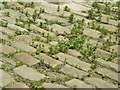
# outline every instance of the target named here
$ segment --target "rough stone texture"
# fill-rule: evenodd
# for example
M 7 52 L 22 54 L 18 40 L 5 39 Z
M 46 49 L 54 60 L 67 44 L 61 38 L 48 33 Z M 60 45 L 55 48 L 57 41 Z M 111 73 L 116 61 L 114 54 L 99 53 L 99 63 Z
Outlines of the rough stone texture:
M 117 73 L 118 71 L 118 64 L 112 63 L 113 62 L 108 62 L 102 59 L 98 58 L 99 59 L 96 59 L 99 64 L 107 68 L 109 68 L 115 70 Z
M 32 24 L 30 25 L 30 29 L 32 29 L 32 30 L 40 33 L 44 33 L 46 37 L 48 34 L 50 34 L 48 35 L 55 36 L 55 34 L 51 32 L 45 30 L 36 26 Z
M 15 62 L 17 60 L 22 62 L 28 65 L 34 65 L 38 63 L 39 61 L 32 56 L 27 53 L 21 53 L 23 52 L 15 54 L 13 58 L 14 58 Z
M 18 9 L 18 7 L 22 9 L 23 7 L 24 9 L 24 6 L 18 3 L 11 2 L 10 5 L 12 8 L 16 9 L 16 6 Z
M 14 84 L 7 87 L 7 88 L 11 88 L 11 90 L 17 88 L 24 88 L 28 89 L 29 88 L 26 84 L 17 82 L 15 83 Z
M 49 49 L 50 45 L 46 43 L 36 41 L 32 44 L 35 46 L 42 46 L 43 47 L 43 51 L 47 53 L 48 51 L 49 53 Z
M 97 78 L 89 78 L 84 81 L 88 83 L 89 83 L 89 84 L 94 86 L 98 88 L 117 88 L 117 86 L 115 86 L 115 85 L 101 79 Z
M 104 58 L 105 59 L 110 57 L 111 55 L 111 53 L 101 49 L 97 48 L 95 52 L 95 54 L 101 58 Z
M 16 49 L 10 46 L 0 44 L 0 48 L 2 48 L 2 53 L 1 50 L 0 51 L 1 53 L 8 54 L 15 53 L 16 51 Z
M 32 37 L 29 35 L 18 35 L 20 36 L 16 36 L 15 39 L 17 41 L 23 41 L 28 42 L 32 41 Z
M 45 23 L 45 20 L 39 19 L 37 19 L 36 22 L 38 23 L 43 22 L 41 23 Z
M 9 74 L 6 72 L 2 70 L 0 70 L 0 87 L 3 87 L 13 82 L 14 82 L 14 78 Z
M 45 46 L 43 47 L 44 51 L 45 52 L 47 52 L 45 53 L 49 52 L 49 49 L 50 45 L 45 43 L 41 43 L 41 45 Z
M 14 35 L 15 34 L 13 30 L 5 28 L 6 27 L 1 27 L 0 25 L 0 28 L 3 28 L 1 29 L 0 30 L 0 32 L 3 32 L 9 35 Z
M 87 84 L 82 81 L 81 81 L 77 79 L 73 79 L 64 83 L 66 84 L 66 85 L 72 88 L 94 88 L 94 87 Z
M 83 32 L 83 34 L 84 34 L 90 37 L 97 38 L 98 39 L 100 35 L 100 32 L 99 32 L 95 30 L 86 28 Z
M 86 46 L 88 43 L 94 46 L 97 44 L 98 44 L 98 48 L 101 48 L 103 46 L 102 43 L 97 41 L 98 40 L 89 39 L 89 42 L 87 39 L 86 41 L 83 45 L 83 47 L 87 47 Z
M 117 38 L 113 35 L 111 35 L 111 42 L 115 43 L 119 41 L 115 39 Z M 106 43 L 107 38 L 109 40 L 110 35 L 106 35 L 103 39 Z
M 67 87 L 62 85 L 49 83 L 43 83 L 42 87 L 43 86 L 45 88 L 67 88 Z
M 66 28 L 56 24 L 52 24 L 54 25 L 50 25 L 49 28 L 53 28 L 53 32 L 64 35 L 65 34 L 70 34 L 70 30 Z
M 0 59 L 3 63 L 7 64 L 7 67 L 9 64 L 9 67 L 14 68 L 16 65 L 15 61 L 12 59 L 4 57 L 0 58 Z
M 79 59 L 67 54 L 61 53 L 61 52 L 55 55 L 55 56 L 59 58 L 59 60 L 64 62 L 66 60 L 67 63 L 71 65 L 75 66 L 83 70 L 88 71 L 90 69 L 91 65 L 90 64 L 79 60 Z
M 45 20 L 45 19 L 56 22 L 57 21 L 58 21 L 65 24 L 66 26 L 68 24 L 68 20 L 67 20 L 63 18 L 57 17 L 52 15 L 46 14 L 41 14 L 41 18 Z M 51 7 L 50 6 L 50 8 L 51 8 Z
M 57 42 L 58 41 L 63 41 L 61 40 L 65 41 L 68 41 L 69 39 L 62 36 L 60 36 L 56 37 Z
M 69 49 L 68 52 L 68 54 L 73 55 L 75 57 L 79 58 L 83 57 L 81 53 L 80 55 L 80 52 L 76 50 L 73 50 Z
M 43 60 L 44 58 L 44 63 L 49 65 L 54 68 L 55 67 L 58 65 L 63 64 L 61 62 L 54 59 L 45 54 L 41 53 L 39 54 L 42 58 Z
M 100 26 L 105 28 L 109 31 L 112 32 L 116 32 L 116 31 L 118 28 L 114 26 L 105 24 L 100 24 Z
M 110 24 L 117 26 L 118 25 L 118 21 L 112 20 L 110 20 L 109 23 Z
M 102 76 L 106 76 L 116 81 L 118 81 L 118 73 L 112 71 L 105 68 L 99 68 L 95 71 L 98 73 L 104 75 Z
M 28 12 L 31 16 L 34 12 L 34 9 L 30 8 L 26 8 L 25 7 L 24 12 Z
M 0 17 L 0 20 L 4 19 L 5 20 L 9 22 L 10 23 L 15 24 L 15 20 L 13 18 L 9 17 Z
M 50 15 L 46 14 L 41 14 L 41 17 L 42 19 L 53 20 L 54 22 L 55 16 Z
M 22 65 L 24 66 L 21 66 L 17 68 L 14 69 L 14 72 L 22 77 L 22 78 L 30 80 L 39 81 L 47 76 L 44 76 L 46 75 L 41 74 L 35 70 L 26 66 L 27 65 Z
M 113 45 L 115 46 L 110 46 L 110 48 L 116 50 L 114 51 L 118 52 L 120 45 Z
M 3 34 L 0 32 L 0 39 L 3 40 L 1 39 L 8 41 L 9 40 L 7 35 Z
M 36 39 L 34 38 L 39 37 L 41 40 L 46 41 L 47 39 L 39 35 L 34 33 L 30 33 L 29 35 L 33 38 L 31 39 Z
M 14 20 L 16 17 L 22 16 L 20 17 L 25 17 L 25 15 L 19 12 L 14 11 L 16 10 L 9 9 L 0 10 L 3 12 L 9 12 L 10 14 L 10 18 L 11 16 Z M 4 16 L 4 15 L 3 14 L 3 16 Z
M 52 41 L 48 43 L 51 45 L 57 45 L 59 43 L 56 41 Z
M 8 28 L 12 30 L 15 30 L 16 32 L 17 29 L 21 31 L 27 31 L 27 32 L 29 31 L 25 28 L 23 28 L 19 26 L 15 25 L 11 23 L 8 23 Z
M 36 52 L 36 49 L 23 42 L 13 42 L 12 45 L 13 46 L 23 51 L 32 53 Z M 27 48 L 26 49 L 26 47 L 27 47 Z
M 60 71 L 66 74 L 68 74 L 72 76 L 82 78 L 83 75 L 87 75 L 87 73 L 83 71 L 68 65 L 65 65 Z

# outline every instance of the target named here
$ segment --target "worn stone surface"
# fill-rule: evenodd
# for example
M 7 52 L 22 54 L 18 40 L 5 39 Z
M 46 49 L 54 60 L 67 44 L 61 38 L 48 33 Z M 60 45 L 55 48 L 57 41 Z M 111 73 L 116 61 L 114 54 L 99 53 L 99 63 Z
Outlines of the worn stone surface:
M 80 52 L 76 50 L 73 50 L 69 49 L 68 52 L 68 54 L 75 56 L 73 57 L 82 58 L 83 57 L 81 53 L 80 55 Z
M 85 48 L 88 43 L 94 46 L 97 44 L 98 44 L 98 48 L 101 48 L 103 46 L 102 43 L 97 41 L 98 40 L 88 39 L 90 40 L 85 40 L 87 41 L 83 44 L 83 48 L 84 46 Z
M 56 41 L 52 41 L 48 44 L 53 45 L 57 45 L 59 43 Z
M 100 24 L 100 26 L 105 28 L 109 31 L 112 32 L 116 32 L 118 28 L 114 26 L 105 24 Z
M 110 48 L 116 50 L 114 51 L 118 52 L 120 45 L 113 45 L 115 46 L 111 46 Z
M 89 79 L 84 80 L 91 85 L 92 85 L 98 88 L 116 88 L 118 87 L 108 82 L 98 78 L 87 78 Z
M 73 88 L 94 88 L 94 87 L 87 84 L 82 81 L 81 81 L 77 79 L 73 79 L 67 82 L 65 82 L 66 85 Z
M 82 78 L 83 75 L 87 75 L 87 73 L 83 71 L 68 65 L 65 65 L 60 71 L 66 74 L 76 77 Z
M 118 25 L 118 21 L 112 20 L 110 20 L 109 23 L 110 24 L 117 26 Z
M 6 35 L 1 32 L 0 33 L 0 40 L 4 40 L 8 41 L 9 40 L 7 35 Z
M 91 65 L 87 63 L 80 60 L 79 59 L 67 54 L 61 53 L 61 52 L 55 55 L 55 56 L 59 58 L 59 60 L 64 62 L 66 60 L 67 63 L 71 65 L 75 66 L 83 70 L 88 71 L 90 69 Z
M 12 45 L 13 46 L 23 51 L 32 53 L 36 52 L 36 49 L 23 42 L 13 42 Z M 27 48 L 26 49 L 26 47 L 27 47 Z
M 67 87 L 62 85 L 49 83 L 43 83 L 42 87 L 43 86 L 45 88 L 67 88 Z
M 4 19 L 5 20 L 9 22 L 10 23 L 15 24 L 15 20 L 13 18 L 9 17 L 0 17 L 0 20 Z
M 97 48 L 95 52 L 95 54 L 101 58 L 104 58 L 105 59 L 110 57 L 111 55 L 111 53 L 101 49 Z
M 8 73 L 2 70 L 0 70 L 0 87 L 3 87 L 13 82 L 14 82 L 14 78 Z
M 113 63 L 108 61 L 108 62 L 102 59 L 98 58 L 99 59 L 96 59 L 99 64 L 107 68 L 110 68 L 116 71 L 117 73 L 118 71 L 118 64 Z
M 103 39 L 105 41 L 109 40 L 114 43 L 115 43 L 119 41 L 115 39 L 117 38 L 113 35 L 106 35 Z M 111 40 L 108 38 L 111 36 Z
M 0 44 L 0 48 L 2 48 L 2 53 L 7 54 L 15 53 L 16 51 L 16 49 L 10 46 Z M 0 49 L 0 51 L 1 51 L 1 50 Z
M 12 59 L 4 57 L 3 57 L 1 58 L 0 59 L 0 60 L 6 64 L 8 64 L 6 65 L 12 68 L 14 68 L 16 66 L 16 62 Z
M 6 27 L 0 27 L 1 28 L 3 29 L 0 29 L 0 32 L 3 32 L 9 35 L 14 35 L 15 34 L 13 30 L 5 28 Z
M 15 61 L 20 61 L 28 65 L 34 65 L 38 63 L 39 61 L 35 58 L 27 53 L 21 53 L 23 52 L 15 54 L 13 58 L 14 58 Z
M 43 60 L 44 58 L 44 63 L 49 65 L 54 68 L 55 67 L 58 65 L 63 64 L 61 62 L 52 58 L 45 54 L 41 53 L 39 54 L 42 58 Z
M 69 39 L 62 36 L 60 36 L 56 37 L 57 42 L 58 41 L 63 41 L 61 40 L 65 41 L 68 41 Z
M 14 88 L 12 89 L 19 88 L 27 88 L 28 89 L 29 88 L 26 84 L 17 82 L 15 83 L 14 84 L 7 87 L 8 88 L 12 88 L 10 89 Z
M 66 28 L 56 24 L 52 24 L 54 25 L 50 25 L 49 28 L 53 28 L 53 32 L 64 35 L 65 34 L 70 34 L 70 30 Z
M 21 31 L 26 31 L 27 32 L 29 31 L 25 28 L 23 28 L 14 24 L 10 23 L 8 23 L 8 28 L 12 30 L 15 30 L 16 32 L 17 29 Z
M 24 66 L 21 66 L 17 68 L 14 69 L 14 72 L 22 77 L 22 78 L 35 81 L 39 81 L 44 78 L 46 77 L 46 76 L 40 73 L 33 69 L 26 66 L 26 65 L 22 65 Z
M 35 31 L 40 33 L 44 33 L 45 36 L 49 35 L 48 34 L 52 36 L 55 36 L 55 34 L 46 30 L 43 29 L 36 26 L 32 24 L 31 23 L 30 29 L 34 30 Z
M 32 41 L 32 37 L 29 35 L 18 35 L 20 36 L 16 36 L 15 39 L 17 41 L 23 41 L 28 42 Z
M 86 28 L 83 32 L 83 34 L 84 34 L 90 37 L 97 38 L 98 39 L 100 35 L 100 31 L 99 33 L 98 31 Z
M 98 73 L 104 75 L 102 76 L 106 76 L 116 81 L 118 81 L 118 73 L 112 71 L 105 68 L 99 68 L 95 71 Z
M 34 9 L 30 8 L 26 8 L 25 7 L 24 12 L 28 12 L 31 16 L 34 12 Z

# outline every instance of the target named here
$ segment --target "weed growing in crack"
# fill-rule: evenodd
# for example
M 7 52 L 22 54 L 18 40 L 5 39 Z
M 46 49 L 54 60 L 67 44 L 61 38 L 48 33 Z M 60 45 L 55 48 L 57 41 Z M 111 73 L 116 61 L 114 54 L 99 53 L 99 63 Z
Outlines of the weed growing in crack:
M 88 43 L 87 48 L 84 48 L 80 50 L 80 53 L 84 55 L 86 57 L 88 57 L 94 54 L 94 50 L 95 51 L 97 47 L 97 43 L 95 46 L 93 46 L 89 44 Z
M 9 53 L 4 55 L 7 57 L 8 58 L 12 58 L 15 53 Z
M 9 2 L 2 2 L 2 4 L 3 4 L 5 9 L 9 9 L 10 7 L 8 3 Z
M 60 6 L 57 7 L 57 12 L 61 11 L 60 10 Z
M 6 72 L 12 71 L 11 70 L 11 68 L 4 64 L 2 64 L 1 69 L 2 69 Z
M 74 19 L 74 14 L 71 14 L 68 18 L 69 23 L 73 23 Z
M 35 7 L 34 2 L 29 2 L 31 3 L 27 3 L 23 6 L 26 8 L 28 7 L 33 8 Z
M 65 6 L 64 9 L 64 11 L 70 12 L 70 8 L 67 6 Z
M 106 61 L 113 61 L 117 56 L 117 51 L 116 53 L 113 49 L 111 56 L 106 59 Z
M 18 67 L 23 65 L 23 62 L 19 61 L 16 61 L 16 66 L 14 67 Z
M 10 17 L 10 12 L 4 12 L 3 15 L 9 17 Z
M 57 45 L 51 45 L 49 48 L 49 53 L 53 55 L 59 53 L 59 46 Z
M 47 34 L 46 39 L 47 37 L 47 42 L 48 42 L 52 41 L 53 37 L 49 34 Z
M 8 25 L 8 22 L 6 20 L 2 19 L 0 22 L 0 26 L 5 27 L 9 26 Z
M 8 35 L 8 38 L 12 40 L 16 39 L 13 37 L 15 36 L 10 35 Z
M 18 29 L 15 31 L 16 36 L 17 35 L 27 35 L 30 34 L 26 31 L 22 31 Z
M 62 41 L 58 42 L 58 43 L 60 51 L 61 52 L 67 53 L 69 48 L 68 43 L 69 42 Z

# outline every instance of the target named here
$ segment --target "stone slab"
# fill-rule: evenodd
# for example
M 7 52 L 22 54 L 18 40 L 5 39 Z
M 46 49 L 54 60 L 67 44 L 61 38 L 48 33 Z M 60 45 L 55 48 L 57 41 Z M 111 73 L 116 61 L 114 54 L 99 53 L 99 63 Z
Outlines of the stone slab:
M 20 61 L 28 65 L 34 65 L 38 63 L 39 61 L 32 56 L 27 53 L 21 53 L 23 52 L 19 53 L 18 53 L 13 56 L 14 60 L 16 61 Z
M 46 76 L 38 72 L 34 69 L 26 66 L 27 65 L 22 65 L 24 66 L 21 66 L 17 68 L 14 69 L 14 72 L 22 77 L 22 78 L 34 81 L 40 81 L 40 80 L 45 78 Z
M 73 76 L 73 77 L 82 78 L 82 76 L 88 75 L 87 74 L 87 73 L 74 67 L 67 65 L 65 65 L 60 71 L 66 74 Z
M 6 86 L 11 83 L 14 82 L 14 78 L 8 73 L 2 70 L 0 70 L 0 87 L 2 87 Z

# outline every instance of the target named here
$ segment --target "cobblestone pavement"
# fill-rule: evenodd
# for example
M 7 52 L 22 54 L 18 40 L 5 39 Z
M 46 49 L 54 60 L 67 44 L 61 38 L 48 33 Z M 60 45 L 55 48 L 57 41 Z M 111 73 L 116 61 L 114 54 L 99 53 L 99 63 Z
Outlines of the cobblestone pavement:
M 118 75 L 119 72 L 118 67 L 118 56 L 117 58 L 119 44 L 118 39 L 118 22 L 112 18 L 113 14 L 107 23 L 106 22 L 107 18 L 111 16 L 102 13 L 101 22 L 97 23 L 95 19 L 93 20 L 87 18 L 88 14 L 89 13 L 85 12 L 91 9 L 91 3 L 81 3 L 76 0 L 71 4 L 66 4 L 62 5 L 50 4 L 42 2 L 33 3 L 29 2 L 28 3 L 16 2 L 0 3 L 0 48 L 1 46 L 0 55 L 0 87 L 5 88 L 118 88 L 118 82 L 119 84 Z M 103 3 L 99 3 L 102 6 L 106 5 Z M 69 5 L 67 6 L 65 11 L 65 5 Z M 98 30 L 96 27 L 102 28 Z M 75 8 L 72 7 L 76 6 Z M 77 5 L 78 7 L 76 10 Z

